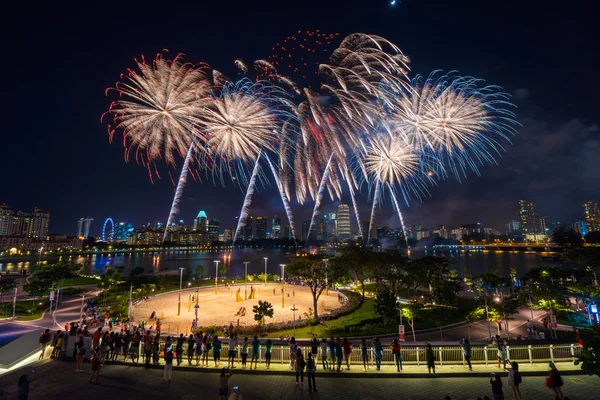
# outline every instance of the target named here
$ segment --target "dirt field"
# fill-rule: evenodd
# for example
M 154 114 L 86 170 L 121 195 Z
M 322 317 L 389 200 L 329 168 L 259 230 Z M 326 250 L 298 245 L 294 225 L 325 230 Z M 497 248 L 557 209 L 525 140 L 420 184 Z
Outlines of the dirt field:
M 282 301 L 281 284 L 259 284 L 247 285 L 248 297 L 250 296 L 251 286 L 256 289 L 255 299 L 236 301 L 236 292 L 240 289 L 240 296 L 244 300 L 244 283 L 228 288 L 219 285 L 218 294 L 214 294 L 214 287 L 203 287 L 198 292 L 198 326 L 227 326 L 232 322 L 235 326 L 239 320 L 239 326 L 253 326 L 257 324 L 252 313 L 253 306 L 258 304 L 259 299 L 269 301 L 274 307 L 274 317 L 267 319 L 267 323 L 292 321 L 294 315 L 290 308 L 296 307 L 296 318 L 307 319 L 306 315 L 313 306 L 312 297 L 309 288 L 300 286 L 286 285 L 285 308 L 282 308 Z M 177 317 L 178 291 L 156 296 L 135 306 L 133 310 L 133 316 L 137 322 L 146 321 L 154 310 L 163 324 L 162 331 L 188 333 L 195 318 L 195 304 L 196 288 L 184 289 L 181 293 L 181 315 Z M 325 313 L 342 306 L 338 301 L 338 295 L 336 291 L 330 290 L 328 296 L 323 292 L 318 302 L 319 313 Z M 246 308 L 246 316 L 235 316 L 242 306 Z M 148 326 L 155 322 L 147 322 Z M 190 301 L 194 295 L 194 302 Z

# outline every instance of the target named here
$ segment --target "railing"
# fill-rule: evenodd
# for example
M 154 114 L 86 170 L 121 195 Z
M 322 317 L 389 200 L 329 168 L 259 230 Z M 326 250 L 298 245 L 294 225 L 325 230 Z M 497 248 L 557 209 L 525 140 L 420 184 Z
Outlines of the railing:
M 525 363 L 566 362 L 575 360 L 579 356 L 580 348 L 577 344 L 550 344 L 548 345 L 521 345 L 507 346 L 507 355 L 510 360 Z M 461 346 L 434 346 L 433 349 L 437 365 L 467 365 Z M 494 365 L 498 359 L 497 355 L 498 349 L 492 345 L 487 346 L 471 346 L 471 364 Z M 402 355 L 403 363 L 409 365 L 417 365 L 426 364 L 425 346 L 402 346 Z M 271 363 L 287 363 L 291 360 L 289 346 L 273 345 L 271 356 Z M 382 364 L 394 365 L 394 360 L 391 347 L 384 345 L 382 353 Z M 353 347 L 350 358 L 352 363 L 362 364 L 362 355 L 360 347 Z M 228 355 L 229 347 L 225 339 L 221 351 L 221 359 L 226 360 Z M 311 350 L 309 345 L 299 345 L 305 359 Z M 264 361 L 265 346 L 262 340 L 260 351 L 260 359 Z M 368 349 L 369 361 L 373 363 L 373 348 L 369 345 Z M 143 343 L 139 343 L 139 354 L 140 358 L 144 354 Z M 187 359 L 187 342 L 183 347 L 183 358 Z M 165 341 L 161 339 L 160 343 L 161 359 Z M 248 347 L 248 357 L 251 358 L 252 352 L 251 343 Z M 236 359 L 240 360 L 240 345 L 237 349 Z M 90 338 L 86 338 L 86 349 L 91 345 Z M 65 350 L 68 356 L 72 348 L 70 344 Z M 321 352 L 319 348 L 317 362 L 321 363 Z M 213 350 L 211 349 L 208 358 L 213 360 Z M 172 344 L 175 349 L 175 343 Z

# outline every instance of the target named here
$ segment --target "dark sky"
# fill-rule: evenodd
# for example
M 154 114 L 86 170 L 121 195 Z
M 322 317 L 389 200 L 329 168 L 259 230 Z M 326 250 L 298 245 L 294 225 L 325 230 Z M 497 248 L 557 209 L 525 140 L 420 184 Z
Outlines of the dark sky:
M 118 141 L 110 145 L 105 125 L 99 119 L 111 102 L 104 93 L 141 53 L 151 58 L 165 48 L 170 54 L 185 53 L 187 61 L 204 61 L 220 71 L 233 71 L 233 61 L 238 58 L 248 61 L 267 57 L 274 43 L 302 28 L 347 34 L 361 32 L 382 35 L 396 43 L 411 59 L 412 74 L 428 74 L 435 68 L 483 78 L 489 83 L 502 86 L 513 98 L 522 127 L 498 165 L 482 168 L 482 177 L 472 175 L 461 184 L 449 179 L 431 190 L 432 197 L 405 207 L 406 224 L 451 225 L 478 221 L 500 229 L 517 215 L 516 201 L 524 196 L 537 202 L 541 214 L 556 219 L 581 220 L 581 202 L 589 199 L 600 200 L 600 140 L 599 123 L 598 30 L 591 2 L 480 1 L 451 1 L 401 0 L 392 8 L 388 1 L 322 1 L 235 2 L 139 2 L 88 6 L 84 1 L 73 7 L 50 1 L 43 6 L 28 5 L 3 9 L 0 26 L 3 53 L 1 110 L 3 114 L 0 147 L 0 200 L 17 209 L 47 208 L 52 214 L 50 231 L 75 234 L 77 218 L 87 216 L 95 217 L 92 234 L 98 234 L 105 217 L 139 224 L 166 220 L 174 189 L 169 178 L 151 183 L 144 167 L 123 160 L 123 149 Z M 179 216 L 188 222 L 201 209 L 222 221 L 222 227 L 232 227 L 244 196 L 239 189 L 189 182 Z M 251 211 L 255 214 L 284 214 L 274 187 L 258 193 Z M 388 204 L 379 213 L 378 225 L 387 222 L 399 226 Z M 297 222 L 309 217 L 313 203 L 295 207 Z M 369 209 L 365 195 L 360 200 L 362 213 L 366 218 Z M 326 213 L 338 204 L 326 198 L 323 209 Z

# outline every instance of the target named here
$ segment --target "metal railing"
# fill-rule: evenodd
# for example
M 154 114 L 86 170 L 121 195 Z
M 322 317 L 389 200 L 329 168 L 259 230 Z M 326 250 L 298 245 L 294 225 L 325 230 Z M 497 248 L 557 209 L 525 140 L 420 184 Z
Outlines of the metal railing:
M 580 348 L 577 344 L 557 344 L 539 345 L 513 345 L 507 346 L 507 355 L 510 360 L 525 363 L 567 362 L 575 360 L 579 356 Z M 434 353 L 437 365 L 467 365 L 461 346 L 433 346 Z M 471 363 L 488 365 L 497 363 L 498 357 L 498 348 L 492 345 L 487 346 L 471 346 Z M 417 346 L 407 345 L 402 347 L 402 354 L 403 364 L 412 365 L 426 365 L 425 346 Z M 285 345 L 272 345 L 271 363 L 290 363 L 290 347 Z M 391 346 L 385 345 L 382 352 L 382 364 L 394 365 L 394 359 Z M 352 349 L 350 359 L 351 363 L 362 364 L 362 355 L 359 342 Z M 226 338 L 222 343 L 221 360 L 226 360 L 229 352 L 229 346 Z M 260 360 L 264 362 L 265 356 L 265 340 L 262 340 L 260 350 Z M 298 345 L 306 358 L 311 349 L 310 345 Z M 161 338 L 159 349 L 162 363 L 162 351 L 167 343 Z M 373 347 L 369 344 L 368 348 L 369 362 L 373 361 Z M 86 349 L 91 349 L 91 338 L 85 338 Z M 138 353 L 141 358 L 144 353 L 143 343 L 140 343 Z M 183 358 L 187 360 L 187 342 L 183 347 Z M 248 345 L 248 354 L 249 362 L 253 352 L 251 344 Z M 240 360 L 241 344 L 237 349 L 236 360 Z M 72 347 L 65 342 L 65 350 L 68 355 Z M 321 362 L 322 353 L 319 347 L 317 362 Z M 214 350 L 210 349 L 208 359 L 213 360 Z M 329 352 L 326 358 L 331 359 Z M 176 343 L 172 342 L 174 349 Z M 89 357 L 89 352 L 87 352 L 86 357 Z M 195 352 L 193 358 L 197 358 Z

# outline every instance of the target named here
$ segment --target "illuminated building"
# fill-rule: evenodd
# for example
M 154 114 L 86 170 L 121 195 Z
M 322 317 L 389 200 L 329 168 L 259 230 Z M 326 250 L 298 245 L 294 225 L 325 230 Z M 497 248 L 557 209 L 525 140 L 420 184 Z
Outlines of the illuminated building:
M 224 229 L 224 241 L 227 242 L 231 242 L 233 238 L 233 230 L 231 229 Z
M 259 216 L 255 218 L 255 239 L 258 240 L 266 239 L 267 237 L 267 230 L 268 232 L 267 223 L 267 217 L 265 216 Z
M 521 225 L 519 221 L 515 220 L 511 220 L 507 225 L 506 223 L 506 230 L 505 232 L 507 236 L 517 235 L 521 233 Z
M 600 210 L 597 201 L 589 201 L 583 204 L 584 216 L 584 220 L 586 224 L 588 232 L 600 231 Z
M 345 204 L 340 204 L 336 210 L 336 234 L 337 240 L 342 241 L 346 241 L 351 238 L 350 215 L 350 208 Z
M 537 208 L 535 203 L 528 200 L 519 200 L 518 204 L 519 206 L 519 213 L 521 229 L 527 240 L 543 240 L 545 237 L 545 221 L 538 217 Z
M 279 239 L 281 236 L 281 221 L 279 217 L 275 214 L 273 219 L 272 221 L 271 238 L 274 239 Z
M 573 229 L 583 237 L 584 236 L 588 233 L 587 225 L 585 221 L 578 221 L 573 224 Z
M 207 233 L 208 231 L 208 220 L 205 211 L 201 210 L 198 214 L 196 218 L 194 220 L 193 226 L 193 230 L 196 231 L 203 233 Z
M 220 227 L 220 221 L 216 219 L 211 219 L 208 223 L 208 234 L 209 240 L 214 241 L 215 241 L 219 239 Z
M 88 217 L 86 218 L 79 218 L 79 221 L 77 221 L 77 237 L 84 239 L 87 239 L 88 236 L 90 236 L 90 229 L 92 225 L 93 218 Z
M 323 218 L 321 218 L 317 224 L 316 229 L 316 234 L 317 240 L 323 241 L 327 241 L 328 235 L 328 224 L 327 220 L 324 216 Z
M 242 240 L 244 240 L 249 241 L 254 240 L 254 233 L 253 235 L 254 227 L 254 217 L 250 215 L 249 214 L 246 221 L 246 225 L 242 228 L 241 236 L 242 234 Z

